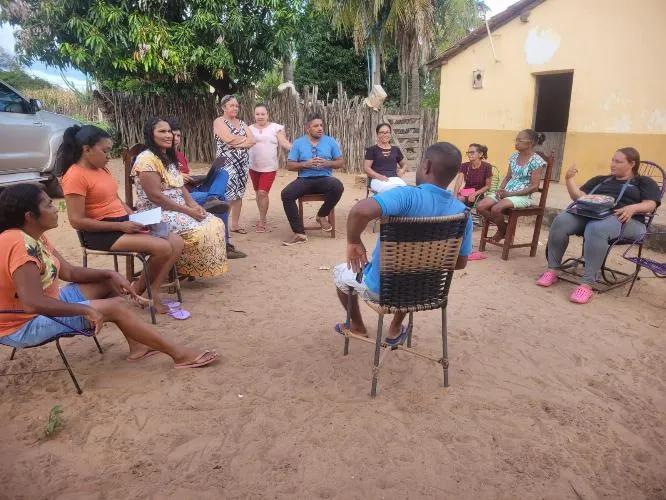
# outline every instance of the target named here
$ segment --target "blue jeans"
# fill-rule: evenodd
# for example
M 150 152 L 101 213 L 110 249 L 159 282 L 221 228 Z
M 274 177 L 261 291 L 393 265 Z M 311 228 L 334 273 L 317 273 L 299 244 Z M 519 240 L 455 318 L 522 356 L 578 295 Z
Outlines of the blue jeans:
M 225 194 L 229 176 L 228 172 L 222 168 L 217 168 L 212 181 L 193 188 L 192 192 L 190 193 L 192 197 L 198 204 L 202 205 L 211 197 L 224 201 L 226 201 Z M 222 215 L 217 216 L 222 219 L 225 225 L 225 237 L 227 242 L 229 242 L 229 237 L 228 212 Z
M 60 324 L 45 316 L 36 316 L 25 324 L 17 331 L 7 336 L 0 337 L 0 343 L 11 347 L 20 348 L 24 348 L 39 345 L 63 333 L 71 332 L 74 328 L 78 330 L 85 330 L 91 327 L 90 323 L 82 316 L 57 317 L 57 319 L 73 328 L 68 328 Z M 77 284 L 69 284 L 60 289 L 59 298 L 61 301 L 69 303 L 78 303 L 89 305 L 89 301 L 85 298 Z

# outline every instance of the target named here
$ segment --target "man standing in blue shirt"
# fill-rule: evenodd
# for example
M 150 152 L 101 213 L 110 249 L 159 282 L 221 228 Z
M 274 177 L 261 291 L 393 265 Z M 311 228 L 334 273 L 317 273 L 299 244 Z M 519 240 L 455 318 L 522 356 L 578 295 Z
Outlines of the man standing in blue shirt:
M 347 221 L 347 262 L 337 265 L 333 272 L 339 298 L 344 307 L 347 308 L 349 287 L 356 291 L 351 306 L 351 323 L 348 328 L 355 334 L 367 337 L 367 331 L 360 312 L 357 295 L 375 301 L 379 299 L 380 283 L 380 244 L 378 239 L 372 255 L 372 261 L 368 262 L 365 248 L 361 240 L 361 234 L 369 222 L 383 216 L 428 217 L 452 215 L 462 213 L 467 207 L 446 189 L 458 172 L 461 164 L 461 152 L 453 145 L 446 142 L 439 142 L 429 147 L 416 173 L 417 187 L 399 187 L 360 201 L 351 209 Z M 390 346 L 400 345 L 407 339 L 407 328 L 401 326 L 406 313 L 396 313 L 389 328 L 385 341 Z M 467 225 L 455 269 L 463 269 L 472 250 L 472 219 L 468 218 Z M 356 274 L 363 269 L 363 280 L 359 283 L 356 279 Z M 335 328 L 337 332 L 342 333 L 344 325 L 339 323 Z
M 305 125 L 307 134 L 294 141 L 288 157 L 287 168 L 292 171 L 298 171 L 298 177 L 281 191 L 281 196 L 285 212 L 294 235 L 289 239 L 281 243 L 286 246 L 305 243 L 307 239 L 303 225 L 298 217 L 297 199 L 307 194 L 325 194 L 325 200 L 317 214 L 317 220 L 323 231 L 331 232 L 332 228 L 327 219 L 329 214 L 341 198 L 344 188 L 343 183 L 332 175 L 332 170 L 343 168 L 343 157 L 337 142 L 331 137 L 324 135 L 323 120 L 319 114 L 313 113 L 308 116 Z

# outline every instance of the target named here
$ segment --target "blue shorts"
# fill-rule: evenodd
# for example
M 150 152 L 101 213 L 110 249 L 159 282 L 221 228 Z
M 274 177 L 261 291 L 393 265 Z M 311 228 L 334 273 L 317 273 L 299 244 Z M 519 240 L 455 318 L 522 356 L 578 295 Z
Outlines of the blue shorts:
M 39 345 L 63 333 L 70 332 L 74 329 L 83 330 L 91 328 L 91 324 L 82 316 L 78 316 L 58 317 L 57 319 L 73 328 L 68 328 L 60 324 L 45 316 L 37 316 L 22 326 L 22 328 L 15 332 L 7 336 L 0 337 L 0 343 L 11 347 L 20 348 L 25 348 Z M 89 301 L 84 297 L 78 284 L 69 284 L 60 289 L 59 298 L 61 301 L 69 303 L 78 303 L 88 305 Z

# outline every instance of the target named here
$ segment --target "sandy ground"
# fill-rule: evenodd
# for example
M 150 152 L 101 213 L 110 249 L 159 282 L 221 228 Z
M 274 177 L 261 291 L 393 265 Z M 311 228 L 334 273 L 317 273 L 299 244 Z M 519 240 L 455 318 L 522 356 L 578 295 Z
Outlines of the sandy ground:
M 345 219 L 350 206 L 366 193 L 346 177 L 347 188 L 338 209 L 339 233 L 334 242 L 313 231 L 309 244 L 287 249 L 278 244 L 289 233 L 278 195 L 290 177 L 277 177 L 269 217 L 273 232 L 233 237 L 234 243 L 250 257 L 232 262 L 224 278 L 184 284 L 185 305 L 193 317 L 184 323 L 160 316 L 158 329 L 169 337 L 193 345 L 217 348 L 221 353 L 220 363 L 200 370 L 174 370 L 165 355 L 128 364 L 126 345 L 114 326 L 106 327 L 100 338 L 106 353 L 99 355 L 89 339 L 72 339 L 62 342 L 85 393 L 78 397 L 65 371 L 16 376 L 12 373 L 61 368 L 54 345 L 19 352 L 16 361 L 8 362 L 9 349 L 1 349 L 0 372 L 0 499 L 177 499 L 272 498 L 373 499 L 429 498 L 666 499 L 666 322 L 666 287 L 655 279 L 640 280 L 629 299 L 621 289 L 597 298 L 586 307 L 568 303 L 569 284 L 539 290 L 533 283 L 544 265 L 544 255 L 529 259 L 527 251 L 515 250 L 509 263 L 499 260 L 499 249 L 491 248 L 485 261 L 473 262 L 454 279 L 449 302 L 450 388 L 443 389 L 438 366 L 400 352 L 391 353 L 381 373 L 377 400 L 369 399 L 372 346 L 353 341 L 349 357 L 342 356 L 343 339 L 331 329 L 343 316 L 327 269 L 345 258 Z M 417 314 L 414 347 L 437 355 L 441 347 L 438 311 Z M 80 262 L 79 242 L 64 218 L 49 237 L 70 261 Z M 64 425 L 54 438 L 36 442 L 52 406 L 62 404 Z M 253 200 L 245 202 L 242 220 L 251 228 L 257 213 Z M 376 317 L 367 307 L 363 309 L 372 333 Z M 92 262 L 107 267 L 111 261 L 100 258 Z M 375 237 L 368 232 L 364 240 L 369 246 Z

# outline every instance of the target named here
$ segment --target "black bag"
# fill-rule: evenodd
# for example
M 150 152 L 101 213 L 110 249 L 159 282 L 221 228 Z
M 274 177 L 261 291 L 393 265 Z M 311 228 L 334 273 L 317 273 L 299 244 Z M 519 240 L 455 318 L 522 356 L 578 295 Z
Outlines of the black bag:
M 622 187 L 621 191 L 616 199 L 609 195 L 595 195 L 594 192 L 605 182 L 610 181 L 611 176 L 594 187 L 589 193 L 578 198 L 566 211 L 573 214 L 588 218 L 601 220 L 606 218 L 613 214 L 613 211 L 624 194 L 629 185 L 631 178 L 626 181 Z

